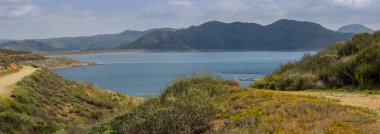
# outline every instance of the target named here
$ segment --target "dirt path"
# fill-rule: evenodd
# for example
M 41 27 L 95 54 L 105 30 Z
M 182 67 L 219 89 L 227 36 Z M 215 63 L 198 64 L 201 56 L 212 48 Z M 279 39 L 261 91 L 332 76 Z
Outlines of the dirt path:
M 309 95 L 318 97 L 322 97 L 326 98 L 335 99 L 339 100 L 342 104 L 352 105 L 354 106 L 358 106 L 375 110 L 376 112 L 380 113 L 380 95 L 373 95 L 361 93 L 351 93 L 331 92 L 317 92 L 299 91 L 293 91 L 295 92 L 290 92 L 288 93 L 300 94 Z
M 15 73 L 10 74 L 0 77 L 0 96 L 3 97 L 9 97 L 11 94 L 12 90 L 17 82 L 21 80 L 26 76 L 28 76 L 30 75 L 38 69 L 28 66 L 24 66 L 21 70 Z

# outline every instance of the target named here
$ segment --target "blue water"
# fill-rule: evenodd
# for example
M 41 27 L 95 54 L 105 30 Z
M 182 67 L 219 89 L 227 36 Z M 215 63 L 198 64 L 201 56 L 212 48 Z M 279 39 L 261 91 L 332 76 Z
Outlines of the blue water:
M 66 57 L 84 61 L 100 63 L 100 65 L 63 69 L 53 71 L 56 73 L 67 78 L 77 81 L 84 81 L 91 82 L 99 87 L 119 92 L 137 96 L 152 96 L 162 91 L 175 77 L 186 74 L 190 74 L 196 72 L 210 72 L 219 75 L 223 78 L 228 79 L 235 77 L 242 79 L 254 79 L 271 73 L 282 64 L 292 61 L 299 60 L 307 52 L 130 52 L 126 53 L 119 53 L 97 54 L 64 56 Z M 241 85 L 249 85 L 252 81 L 241 81 Z

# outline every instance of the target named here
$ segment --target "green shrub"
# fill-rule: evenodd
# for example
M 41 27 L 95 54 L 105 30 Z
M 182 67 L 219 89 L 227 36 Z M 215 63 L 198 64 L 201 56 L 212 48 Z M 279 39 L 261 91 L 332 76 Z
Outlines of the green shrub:
M 116 133 L 203 133 L 210 128 L 209 123 L 221 109 L 219 101 L 216 100 L 221 94 L 223 90 L 223 86 L 226 82 L 217 77 L 206 74 L 200 74 L 191 77 L 187 76 L 177 80 L 170 86 L 157 98 L 152 98 L 140 106 L 115 119 L 107 125 L 104 125 L 96 129 L 95 131 L 107 132 L 112 131 Z
M 330 88 L 337 88 L 352 87 L 348 89 L 360 88 L 361 89 L 370 89 L 380 86 L 380 44 L 379 39 L 380 35 L 378 31 L 375 34 L 371 35 L 367 33 L 356 34 L 350 41 L 339 43 L 324 50 L 320 51 L 315 55 L 306 54 L 301 61 L 293 62 L 283 65 L 271 75 L 265 77 L 254 82 L 251 86 L 253 87 L 280 90 L 299 90 L 311 88 Z M 302 77 L 303 74 L 309 74 L 309 77 Z
M 65 79 L 47 70 L 39 69 L 36 72 L 19 82 L 11 95 L 12 99 L 0 100 L 0 133 L 52 133 L 58 131 L 85 129 L 96 122 L 109 118 L 141 103 L 141 100 L 134 97 L 128 97 L 125 95 L 108 91 L 100 90 L 93 86 L 86 84 L 80 84 L 70 80 Z
M 356 71 L 354 75 L 355 84 L 361 89 L 370 89 L 372 84 L 373 84 L 376 79 L 374 78 L 377 77 L 378 73 L 377 71 L 376 73 L 374 66 L 366 64 L 359 66 Z

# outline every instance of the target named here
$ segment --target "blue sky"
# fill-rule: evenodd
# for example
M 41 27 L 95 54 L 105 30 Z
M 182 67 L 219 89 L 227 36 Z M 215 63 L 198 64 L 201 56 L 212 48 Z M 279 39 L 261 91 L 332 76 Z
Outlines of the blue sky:
M 238 21 L 256 23 L 266 25 L 280 19 L 290 19 L 317 22 L 330 29 L 336 29 L 343 25 L 357 23 L 363 24 L 373 29 L 380 29 L 380 7 L 380 0 L 0 0 L 0 39 L 17 39 L 58 37 L 90 35 L 108 33 L 117 33 L 128 29 L 133 30 L 144 30 L 152 28 L 170 27 L 173 28 L 184 28 L 193 25 L 198 25 L 208 21 L 215 20 L 226 22 L 231 22 Z

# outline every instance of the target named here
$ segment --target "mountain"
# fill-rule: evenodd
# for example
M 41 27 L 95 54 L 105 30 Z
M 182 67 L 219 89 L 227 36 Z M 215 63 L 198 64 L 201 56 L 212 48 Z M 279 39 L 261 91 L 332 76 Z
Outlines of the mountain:
M 192 50 L 229 49 L 260 50 L 315 50 L 324 48 L 336 42 L 348 39 L 354 34 L 350 33 L 339 33 L 325 28 L 318 24 L 309 22 L 304 22 L 284 19 L 265 26 L 253 23 L 243 23 L 239 22 L 231 23 L 224 23 L 216 21 L 207 22 L 199 26 L 193 26 L 185 29 L 174 31 L 156 31 L 143 36 L 131 43 L 127 43 L 120 46 L 117 48 L 124 49 L 177 49 Z
M 76 51 L 99 50 L 106 50 L 113 49 L 117 46 L 123 44 L 127 44 L 137 39 L 142 36 L 151 32 L 159 30 L 166 31 L 173 31 L 176 29 L 164 28 L 159 29 L 153 29 L 145 31 L 135 31 L 127 30 L 121 33 L 115 34 L 106 34 L 90 36 L 74 37 L 54 38 L 48 39 L 30 40 L 10 41 L 0 44 L 0 48 L 10 49 L 14 50 L 33 51 Z
M 4 40 L 0 40 L 0 44 L 12 41 L 13 40 L 9 40 L 3 39 Z
M 375 32 L 375 31 L 367 27 L 360 24 L 350 24 L 352 25 L 347 25 L 342 27 L 337 30 L 338 32 L 347 33 L 361 33 L 366 32 L 371 33 Z
M 377 32 L 373 34 L 365 33 L 357 34 L 350 40 L 343 43 L 339 43 L 319 52 L 314 55 L 305 55 L 301 61 L 286 64 L 271 75 L 259 79 L 254 82 L 253 87 L 262 88 L 278 90 L 294 90 L 317 89 L 338 89 L 342 88 L 346 90 L 364 89 L 369 90 L 377 90 L 380 85 L 380 62 L 380 33 Z
M 167 28 L 157 29 L 153 29 L 145 31 L 132 31 L 128 30 L 117 34 L 106 34 L 91 36 L 58 38 L 31 40 L 10 41 L 0 44 L 0 48 L 29 51 L 77 51 L 100 50 L 123 49 L 148 49 L 171 50 L 201 50 L 224 49 L 259 50 L 283 50 L 287 51 L 302 50 L 316 50 L 327 47 L 331 44 L 348 39 L 353 36 L 353 33 L 343 33 L 337 32 L 327 29 L 316 23 L 290 20 L 283 19 L 266 26 L 253 23 L 244 23 L 240 22 L 226 23 L 215 21 L 208 22 L 198 26 L 192 26 L 186 29 L 173 29 Z
M 20 41 L 14 41 L 6 42 L 0 45 L 1 50 L 2 49 L 6 49 L 22 51 L 55 51 L 59 50 L 58 48 L 46 43 L 41 41 L 31 40 L 24 40 Z

